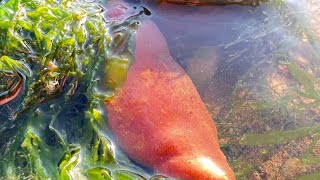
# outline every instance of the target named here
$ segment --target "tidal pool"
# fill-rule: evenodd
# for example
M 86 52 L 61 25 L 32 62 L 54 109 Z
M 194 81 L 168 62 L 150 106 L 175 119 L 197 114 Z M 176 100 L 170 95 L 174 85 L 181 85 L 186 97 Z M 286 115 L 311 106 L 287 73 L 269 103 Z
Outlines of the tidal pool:
M 317 179 L 319 175 L 318 139 L 319 125 L 318 97 L 319 89 L 318 79 L 319 49 L 319 3 L 315 1 L 269 1 L 261 4 L 257 7 L 237 6 L 189 6 L 167 5 L 153 7 L 155 12 L 154 19 L 167 38 L 171 52 L 176 59 L 191 77 L 213 117 L 218 124 L 219 139 L 223 149 L 238 179 Z
M 166 39 L 171 54 L 191 78 L 217 126 L 221 148 L 234 172 L 237 179 L 318 179 L 320 175 L 320 101 L 319 82 L 320 2 L 313 0 L 278 0 L 262 1 L 258 6 L 238 5 L 223 5 L 188 3 L 184 4 L 158 3 L 146 0 L 127 0 L 126 6 L 120 7 L 130 11 L 119 22 L 106 18 L 113 14 L 103 8 L 108 6 L 108 1 L 96 2 L 71 1 L 63 0 L 64 4 L 59 1 L 15 0 L 1 0 L 0 5 L 0 91 L 0 137 L 0 179 L 166 179 L 162 176 L 154 175 L 153 171 L 130 160 L 116 144 L 105 120 L 107 115 L 102 101 L 111 98 L 123 83 L 130 63 L 134 61 L 131 49 L 135 41 L 131 39 L 141 18 L 148 18 L 156 24 Z M 100 23 L 106 21 L 107 25 Z
M 238 179 L 317 179 L 319 175 L 318 171 L 319 165 L 318 157 L 319 107 L 318 100 L 319 86 L 318 82 L 319 46 L 319 15 L 317 11 L 319 3 L 315 1 L 269 1 L 261 4 L 257 7 L 239 6 L 189 6 L 167 5 L 153 7 L 155 12 L 154 19 L 167 38 L 172 54 L 193 80 L 213 117 L 218 124 L 219 139 L 223 149 Z

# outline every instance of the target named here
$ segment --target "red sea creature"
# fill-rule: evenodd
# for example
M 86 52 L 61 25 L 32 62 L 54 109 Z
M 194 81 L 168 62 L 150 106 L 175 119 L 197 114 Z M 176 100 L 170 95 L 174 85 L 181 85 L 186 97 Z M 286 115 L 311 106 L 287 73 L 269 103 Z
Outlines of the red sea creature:
M 153 169 L 157 173 L 180 179 L 235 179 L 234 175 L 227 162 L 226 158 L 220 149 L 218 140 L 217 131 L 214 122 L 211 117 L 191 80 L 185 72 L 173 59 L 170 54 L 165 40 L 158 28 L 152 21 L 144 20 L 136 32 L 136 38 L 135 61 L 130 68 L 126 82 L 115 98 L 105 103 L 108 113 L 108 122 L 113 133 L 119 145 L 129 157 L 137 162 Z

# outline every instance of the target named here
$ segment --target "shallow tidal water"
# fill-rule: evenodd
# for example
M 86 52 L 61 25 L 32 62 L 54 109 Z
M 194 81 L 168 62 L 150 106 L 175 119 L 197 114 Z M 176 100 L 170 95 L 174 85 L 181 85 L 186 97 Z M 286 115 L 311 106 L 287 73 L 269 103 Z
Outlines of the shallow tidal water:
M 127 0 L 130 9 L 145 8 L 152 13 L 147 17 L 154 21 L 165 37 L 171 54 L 191 78 L 217 125 L 221 147 L 238 179 L 318 179 L 320 175 L 320 90 L 319 78 L 320 28 L 320 3 L 314 0 L 291 0 L 263 2 L 257 7 L 235 5 L 221 6 L 208 5 L 204 6 L 165 4 L 160 4 Z M 17 106 L 25 96 L 21 95 L 11 102 L 0 106 L 0 132 L 1 136 L 0 145 L 2 160 L 0 174 L 4 179 L 10 175 L 14 178 L 59 177 L 66 177 L 74 179 L 92 178 L 113 176 L 115 178 L 142 179 L 153 176 L 152 171 L 130 161 L 120 149 L 112 145 L 112 138 L 105 122 L 93 123 L 94 119 L 105 118 L 106 113 L 100 102 L 91 102 L 85 81 L 74 83 L 73 79 L 67 79 L 66 84 L 71 83 L 70 87 L 44 101 L 16 116 Z M 76 93 L 71 91 L 77 86 Z M 108 2 L 102 2 L 103 6 Z
M 147 3 L 142 4 L 152 12 L 151 18 L 158 26 L 166 38 L 171 54 L 192 79 L 218 126 L 219 137 L 222 148 L 236 174 L 237 179 L 318 179 L 320 174 L 319 147 L 320 142 L 318 138 L 319 126 L 318 94 L 319 90 L 318 78 L 319 74 L 319 31 L 320 27 L 319 2 L 310 0 L 300 1 L 275 1 L 265 2 L 256 7 L 234 5 L 224 6 L 196 6 L 165 4 L 160 5 Z

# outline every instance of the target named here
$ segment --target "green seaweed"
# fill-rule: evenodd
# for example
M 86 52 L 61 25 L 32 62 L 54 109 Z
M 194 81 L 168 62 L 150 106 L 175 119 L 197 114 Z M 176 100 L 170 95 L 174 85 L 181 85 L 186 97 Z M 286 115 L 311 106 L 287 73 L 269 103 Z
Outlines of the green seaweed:
M 311 127 L 304 127 L 297 129 L 289 131 L 272 131 L 264 134 L 258 133 L 250 133 L 243 135 L 243 136 L 240 141 L 240 144 L 250 146 L 257 146 L 270 145 L 279 144 L 290 141 L 291 140 L 295 140 L 300 139 L 304 137 L 310 136 L 320 131 L 320 126 L 315 126 Z
M 313 158 L 312 152 L 313 148 L 317 145 L 316 144 L 320 137 L 320 133 L 318 133 L 313 136 L 315 137 L 312 137 L 312 141 L 308 148 L 306 149 L 302 157 L 305 161 L 306 162 L 307 162 L 309 158 Z
M 320 97 L 316 88 L 315 85 L 317 83 L 317 79 L 316 79 L 309 73 L 304 70 L 300 69 L 298 65 L 292 62 L 290 63 L 288 63 L 281 61 L 278 63 L 285 65 L 288 69 L 291 76 L 303 86 L 305 92 L 298 90 L 298 93 L 305 97 L 312 99 L 320 99 Z
M 317 172 L 309 174 L 302 176 L 296 178 L 299 180 L 318 180 L 320 177 L 320 172 Z
M 0 142 L 0 179 L 106 179 L 123 178 L 130 179 L 143 178 L 139 173 L 146 174 L 140 168 L 127 168 L 135 166 L 129 161 L 124 161 L 125 157 L 120 157 L 116 159 L 109 136 L 106 113 L 104 106 L 105 99 L 111 97 L 117 89 L 121 87 L 126 78 L 126 74 L 133 58 L 132 51 L 133 47 L 132 43 L 133 25 L 139 20 L 139 15 L 126 21 L 126 24 L 121 24 L 121 30 L 112 27 L 120 25 L 114 22 L 110 23 L 103 17 L 104 9 L 96 2 L 88 3 L 82 0 L 2 0 L 0 4 L 0 78 L 5 77 L 1 82 L 1 90 L 7 90 L 6 83 L 17 77 L 11 78 L 11 74 L 18 74 L 23 76 L 23 91 L 19 97 L 5 106 L 0 106 L 1 112 L 0 117 L 0 133 L 2 138 Z M 125 162 L 125 164 L 119 165 L 118 161 Z M 121 38 L 115 38 L 120 34 Z
M 320 163 L 320 157 L 318 156 L 309 156 L 307 157 L 302 157 L 301 160 L 302 164 L 307 165 L 315 165 Z
M 2 56 L 0 59 L 0 72 L 12 72 L 16 71 L 16 68 L 22 69 L 21 68 L 24 66 L 20 63 L 22 62 L 16 61 L 12 59 L 7 56 Z
M 112 178 L 110 170 L 101 168 L 92 168 L 87 171 L 87 175 L 90 180 L 112 180 Z

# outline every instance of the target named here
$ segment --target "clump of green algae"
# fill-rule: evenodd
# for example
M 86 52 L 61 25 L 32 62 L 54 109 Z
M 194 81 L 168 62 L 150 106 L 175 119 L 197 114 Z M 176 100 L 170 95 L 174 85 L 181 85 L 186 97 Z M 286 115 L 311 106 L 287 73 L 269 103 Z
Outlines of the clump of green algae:
M 0 135 L 6 140 L 0 140 L 0 178 L 12 179 L 110 179 L 123 176 L 127 179 L 146 179 L 132 171 L 143 172 L 133 168 L 129 169 L 131 163 L 124 158 L 119 158 L 116 162 L 106 123 L 106 113 L 103 107 L 104 100 L 111 97 L 115 91 L 120 87 L 125 79 L 126 73 L 132 60 L 132 45 L 130 44 L 133 24 L 138 20 L 138 15 L 134 18 L 127 20 L 121 29 L 109 30 L 117 23 L 109 22 L 103 18 L 104 9 L 97 2 L 87 3 L 81 0 L 1 0 L 0 5 L 0 75 L 21 73 L 24 78 L 24 86 L 18 102 L 11 102 L 7 105 L 0 108 L 5 112 L 7 107 L 11 108 L 9 113 L 13 114 L 12 120 L 6 119 L 1 119 Z M 118 50 L 119 42 L 126 45 Z M 126 162 L 125 166 L 120 166 L 118 162 Z M 118 37 L 115 42 L 114 36 Z

